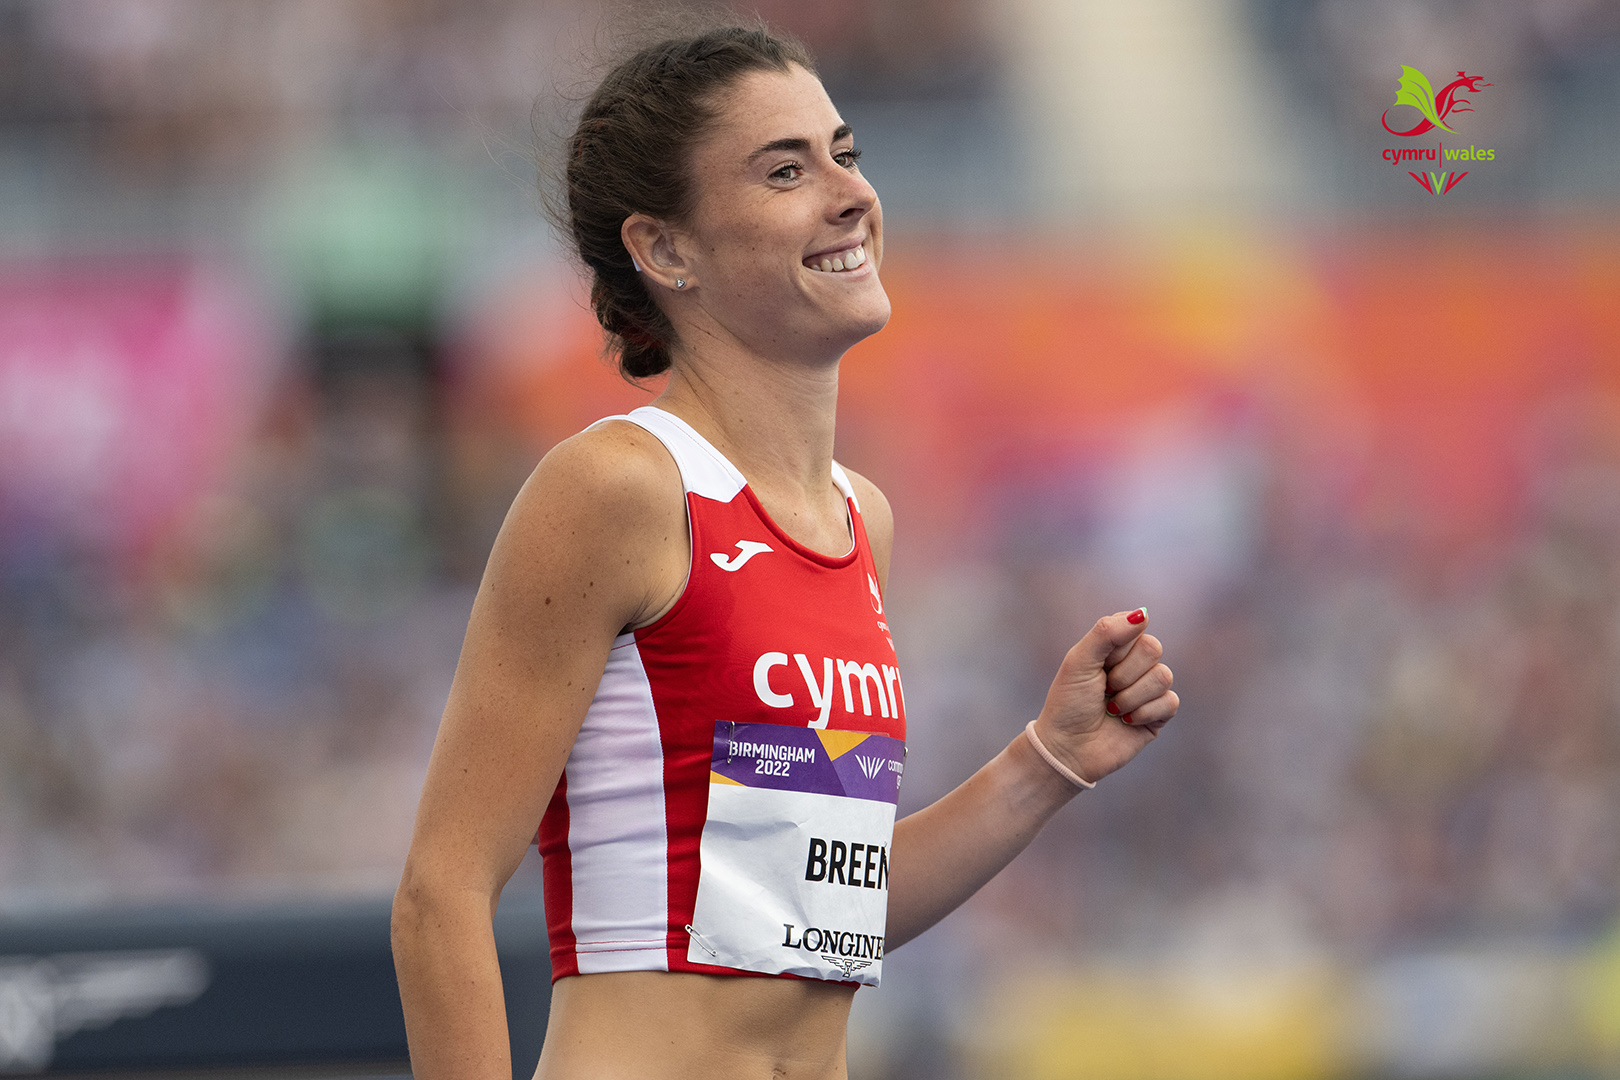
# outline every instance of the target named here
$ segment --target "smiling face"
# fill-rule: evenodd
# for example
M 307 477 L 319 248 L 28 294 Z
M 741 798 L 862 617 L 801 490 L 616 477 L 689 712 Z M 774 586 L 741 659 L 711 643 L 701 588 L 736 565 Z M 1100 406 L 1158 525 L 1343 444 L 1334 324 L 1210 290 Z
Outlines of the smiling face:
M 891 308 L 877 274 L 882 254 L 881 208 L 875 192 L 859 171 L 852 135 L 815 76 L 795 65 L 787 73 L 755 72 L 741 78 L 724 98 L 717 123 L 692 150 L 695 211 L 684 227 L 675 231 L 675 244 L 694 289 L 681 299 L 696 306 L 695 316 L 759 355 L 786 360 L 832 360 L 886 323 Z

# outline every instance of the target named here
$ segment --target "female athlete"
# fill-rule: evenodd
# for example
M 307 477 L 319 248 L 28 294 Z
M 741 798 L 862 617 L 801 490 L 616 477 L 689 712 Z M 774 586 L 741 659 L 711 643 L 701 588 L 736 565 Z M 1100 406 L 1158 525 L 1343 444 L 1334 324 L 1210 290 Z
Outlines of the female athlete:
M 724 29 L 656 45 L 615 68 L 590 99 L 567 149 L 567 224 L 593 279 L 592 304 L 629 376 L 668 372 L 668 386 L 651 406 L 597 424 L 551 449 L 517 497 L 488 561 L 430 764 L 392 927 L 415 1076 L 509 1078 L 508 1039 L 491 919 L 499 894 L 539 829 L 555 986 L 538 1076 L 547 1080 L 844 1078 L 845 1027 L 855 988 L 877 982 L 884 954 L 935 924 L 1004 867 L 1075 793 L 1129 762 L 1179 706 L 1143 610 L 1105 616 L 1065 656 L 1040 714 L 1002 752 L 942 800 L 897 822 L 893 812 L 904 761 L 905 693 L 881 600 L 893 537 L 889 506 L 874 485 L 832 460 L 840 358 L 887 321 L 881 204 L 857 166 L 858 150 L 802 47 L 757 29 Z

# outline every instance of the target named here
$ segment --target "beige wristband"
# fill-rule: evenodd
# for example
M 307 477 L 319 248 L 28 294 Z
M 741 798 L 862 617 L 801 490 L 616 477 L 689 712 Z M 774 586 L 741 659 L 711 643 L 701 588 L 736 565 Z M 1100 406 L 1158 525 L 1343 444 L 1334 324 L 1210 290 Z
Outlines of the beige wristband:
M 1041 742 L 1035 732 L 1035 721 L 1031 720 L 1026 726 L 1025 732 L 1030 742 L 1044 760 L 1063 777 L 1080 788 L 1089 789 L 1096 787 L 1095 782 L 1088 781 L 1059 761 Z

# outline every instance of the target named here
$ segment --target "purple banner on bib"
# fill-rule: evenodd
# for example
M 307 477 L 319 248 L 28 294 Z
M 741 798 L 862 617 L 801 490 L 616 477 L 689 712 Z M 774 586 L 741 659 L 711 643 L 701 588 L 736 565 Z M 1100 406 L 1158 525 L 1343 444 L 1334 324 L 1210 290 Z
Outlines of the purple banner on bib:
M 849 797 L 896 804 L 905 755 L 905 742 L 889 736 L 857 732 L 803 728 L 784 725 L 718 721 L 715 725 L 714 749 L 710 782 Z

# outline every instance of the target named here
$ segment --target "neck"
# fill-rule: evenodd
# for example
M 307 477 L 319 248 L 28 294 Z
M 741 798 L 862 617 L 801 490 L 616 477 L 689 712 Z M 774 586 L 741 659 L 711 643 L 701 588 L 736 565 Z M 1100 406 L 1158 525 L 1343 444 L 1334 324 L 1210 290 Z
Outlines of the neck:
M 698 356 L 690 349 L 677 357 L 668 386 L 654 403 L 684 419 L 733 462 L 755 488 L 796 489 L 811 497 L 824 496 L 830 482 L 838 383 L 838 359 L 819 364 L 765 359 L 742 349 L 709 347 Z

